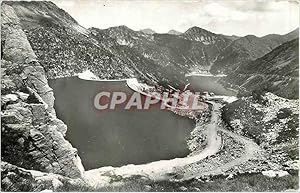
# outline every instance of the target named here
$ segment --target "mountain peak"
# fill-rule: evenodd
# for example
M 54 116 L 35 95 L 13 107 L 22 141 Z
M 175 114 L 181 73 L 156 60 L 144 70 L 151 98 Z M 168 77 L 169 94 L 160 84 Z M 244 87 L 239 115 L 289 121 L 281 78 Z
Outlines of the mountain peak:
M 168 34 L 175 35 L 181 35 L 183 33 L 178 31 L 171 29 L 173 30 L 168 31 Z
M 107 30 L 112 31 L 128 32 L 136 32 L 125 25 L 119 25 L 121 26 L 116 26 L 108 28 Z
M 201 28 L 195 26 L 188 29 L 188 30 L 181 35 L 182 36 L 186 39 L 200 42 L 206 45 L 213 44 L 214 44 L 217 42 L 224 42 L 232 41 L 228 38 L 227 38 L 223 35 L 219 35 Z
M 253 44 L 258 43 L 260 43 L 258 42 L 263 40 L 258 39 L 260 38 L 254 35 L 247 35 L 245 36 L 235 40 L 234 42 L 238 44 L 240 44 L 244 46 L 250 43 L 255 43 Z
M 146 34 L 150 34 L 151 35 L 157 33 L 155 31 L 149 28 L 144 29 L 140 30 L 142 32 Z
M 213 33 L 206 30 L 202 28 L 195 26 L 190 28 L 185 32 L 185 34 L 194 33 L 209 33 L 213 34 Z
M 247 40 L 252 40 L 258 38 L 257 36 L 253 35 L 247 35 L 243 38 L 249 39 Z

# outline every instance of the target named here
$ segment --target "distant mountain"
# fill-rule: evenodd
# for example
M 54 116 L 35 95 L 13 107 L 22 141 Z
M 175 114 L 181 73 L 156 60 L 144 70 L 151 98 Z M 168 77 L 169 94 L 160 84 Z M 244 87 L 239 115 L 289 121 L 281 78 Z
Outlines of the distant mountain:
M 51 2 L 42 1 L 40 2 L 10 1 L 8 2 L 2 2 L 12 7 L 19 18 L 22 26 L 33 49 L 45 71 L 48 78 L 53 78 L 71 76 L 84 70 L 89 69 L 98 76 L 104 79 L 113 79 L 135 77 L 141 80 L 156 83 L 160 77 L 160 67 L 151 60 L 146 58 L 138 53 L 125 46 L 120 45 L 116 40 L 105 35 L 101 41 L 92 34 L 91 31 L 80 26 L 71 16 Z M 126 33 L 128 30 L 135 32 L 124 26 L 119 26 L 120 30 Z
M 198 27 L 193 27 L 189 29 L 186 32 L 181 35 L 181 37 L 194 41 L 197 41 L 202 43 L 206 45 L 213 44 L 219 44 L 221 49 L 227 46 L 231 41 L 231 40 L 222 35 L 219 35 L 206 30 Z
M 164 69 L 162 73 L 172 81 L 168 82 L 177 86 L 181 83 L 184 84 L 185 79 L 184 75 L 192 69 L 203 68 L 207 68 L 211 65 L 212 61 L 219 53 L 219 49 L 215 49 L 216 45 L 206 45 L 201 42 L 191 40 L 184 38 L 180 36 L 167 34 L 154 34 L 152 35 L 141 32 L 134 31 L 124 26 L 120 26 L 118 27 L 113 27 L 103 30 L 97 31 L 105 34 L 111 38 L 115 39 L 120 45 L 126 46 L 134 50 L 143 56 L 153 61 Z
M 112 79 L 135 77 L 150 84 L 172 85 L 174 87 L 183 87 L 186 83 L 185 74 L 196 70 L 210 70 L 214 73 L 221 72 L 229 73 L 237 69 L 242 64 L 248 63 L 264 55 L 273 49 L 297 35 L 296 31 L 282 36 L 273 34 L 259 38 L 251 35 L 240 38 L 236 36 L 229 36 L 213 33 L 198 27 L 192 27 L 185 32 L 178 35 L 153 33 L 149 30 L 135 31 L 125 26 L 120 26 L 108 28 L 103 30 L 95 28 L 86 29 L 79 24 L 67 13 L 51 2 L 43 1 L 32 1 L 28 2 L 22 1 L 4 1 L 4 3 L 12 7 L 20 20 L 23 29 L 31 46 L 45 70 L 47 77 L 52 78 L 70 76 L 88 69 L 101 78 Z
M 169 33 L 167 34 L 174 35 L 181 35 L 183 33 L 175 30 L 171 30 L 167 32 Z
M 223 35 L 228 39 L 229 39 L 233 41 L 238 39 L 242 37 L 234 35 L 229 36 L 227 35 Z
M 247 63 L 261 57 L 271 51 L 278 46 L 285 42 L 289 41 L 298 37 L 298 29 L 285 35 L 270 34 L 262 37 L 257 37 L 253 35 L 248 35 L 235 40 L 219 55 L 217 59 L 212 66 L 211 71 L 213 73 L 223 72 L 227 73 L 231 72 L 235 70 L 242 64 Z
M 145 28 L 147 29 L 139 30 L 142 32 L 146 34 L 153 34 L 157 33 L 153 30 L 149 28 Z
M 36 2 L 11 1 L 2 3 L 12 6 L 20 20 L 21 24 L 34 51 L 45 70 L 48 78 L 52 78 L 70 76 L 82 71 L 88 69 L 100 77 L 110 79 L 136 77 L 143 81 L 178 87 L 185 85 L 185 74 L 195 69 L 203 68 L 208 69 L 219 54 L 227 46 L 224 44 L 231 42 L 222 36 L 219 40 L 216 34 L 207 32 L 206 36 L 203 35 L 205 41 L 196 41 L 189 37 L 197 36 L 197 32 L 178 35 L 162 34 L 149 34 L 139 31 L 135 31 L 125 26 L 112 27 L 104 30 L 94 28 L 86 29 L 79 25 L 71 16 L 51 2 Z M 211 39 L 211 43 L 206 42 Z
M 262 57 L 255 60 L 249 63 L 241 64 L 235 72 L 230 74 L 224 81 L 228 84 L 234 85 L 241 91 L 250 91 L 257 90 L 273 92 L 277 95 L 287 98 L 293 98 L 291 99 L 299 98 L 299 40 L 298 38 L 285 43 L 284 43 Z
M 93 29 L 86 29 L 79 25 L 71 16 L 51 2 L 37 2 L 11 1 L 4 3 L 12 7 L 20 20 L 23 29 L 31 46 L 45 70 L 47 77 L 52 78 L 71 76 L 84 70 L 89 69 L 99 77 L 107 79 L 113 79 L 135 77 L 150 84 L 155 84 L 179 86 L 184 84 L 185 79 L 184 76 L 190 69 L 200 65 L 205 66 L 209 65 L 207 56 L 203 55 L 205 49 L 202 44 L 183 39 L 172 35 L 151 35 L 141 32 L 132 30 L 125 26 L 121 26 L 110 28 L 105 30 Z

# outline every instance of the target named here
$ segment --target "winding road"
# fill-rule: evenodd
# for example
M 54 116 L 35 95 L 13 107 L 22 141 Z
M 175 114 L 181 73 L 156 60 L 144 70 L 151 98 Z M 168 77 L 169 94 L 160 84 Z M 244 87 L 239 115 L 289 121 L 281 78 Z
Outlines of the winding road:
M 219 130 L 231 137 L 235 140 L 241 142 L 244 146 L 244 151 L 242 156 L 216 168 L 212 170 L 201 173 L 198 172 L 192 173 L 180 180 L 186 180 L 197 177 L 205 175 L 215 175 L 220 174 L 226 171 L 235 166 L 245 162 L 250 159 L 254 157 L 256 152 L 260 151 L 259 146 L 251 140 L 239 135 L 232 132 L 219 127 L 218 124 L 221 120 L 221 110 L 222 104 L 215 102 L 210 102 L 212 105 L 212 114 L 211 118 L 210 123 L 206 125 L 205 131 L 207 136 L 207 145 L 205 149 L 201 152 L 193 156 L 182 158 L 177 158 L 169 160 L 162 160 L 140 165 L 135 165 L 131 164 L 120 167 L 104 167 L 97 169 L 90 170 L 85 172 L 84 177 L 86 181 L 90 184 L 94 186 L 102 186 L 111 185 L 111 179 L 116 176 L 120 176 L 123 178 L 139 175 L 151 180 L 156 181 L 167 180 L 172 179 L 174 175 L 178 168 L 186 166 L 194 163 L 199 162 L 204 159 L 217 153 L 222 147 L 222 138 L 217 134 Z

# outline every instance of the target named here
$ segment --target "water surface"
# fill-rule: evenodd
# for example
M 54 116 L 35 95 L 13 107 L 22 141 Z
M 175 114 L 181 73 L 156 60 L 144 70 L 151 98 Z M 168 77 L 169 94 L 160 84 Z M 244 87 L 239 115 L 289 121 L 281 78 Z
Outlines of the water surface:
M 212 92 L 218 95 L 236 96 L 237 93 L 233 91 L 226 88 L 218 82 L 220 79 L 220 77 L 211 76 L 207 76 L 193 75 L 194 76 L 189 76 L 187 77 L 189 84 L 191 85 L 187 88 L 193 91 L 203 92 L 207 92 L 211 93 Z
M 119 166 L 127 164 L 140 164 L 165 159 L 169 159 L 186 156 L 189 152 L 186 142 L 186 139 L 194 128 L 195 124 L 192 120 L 177 115 L 169 111 L 159 109 L 158 105 L 154 106 L 149 110 L 139 110 L 135 109 L 125 110 L 121 104 L 116 110 L 99 110 L 95 109 L 93 104 L 95 95 L 99 92 L 104 91 L 121 91 L 125 92 L 130 96 L 134 92 L 127 86 L 125 81 L 116 81 L 106 82 L 82 80 L 77 77 L 71 77 L 52 80 L 49 81 L 50 86 L 54 89 L 55 98 L 55 107 L 58 118 L 62 119 L 68 126 L 67 139 L 76 147 L 84 165 L 86 170 L 97 168 L 104 166 Z

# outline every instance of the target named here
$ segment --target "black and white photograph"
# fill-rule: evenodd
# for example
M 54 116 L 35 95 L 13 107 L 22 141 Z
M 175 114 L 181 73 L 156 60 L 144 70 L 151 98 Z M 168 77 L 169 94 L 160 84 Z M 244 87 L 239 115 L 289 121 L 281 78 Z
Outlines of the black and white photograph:
M 299 4 L 299 0 L 61 0 L 35 1 L 8 0 L 1 2 L 1 192 L 299 192 Z

